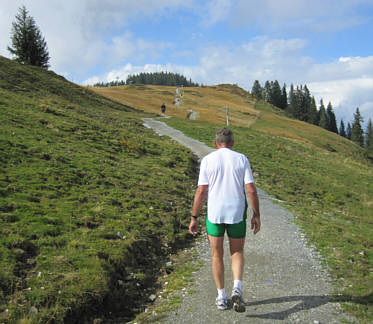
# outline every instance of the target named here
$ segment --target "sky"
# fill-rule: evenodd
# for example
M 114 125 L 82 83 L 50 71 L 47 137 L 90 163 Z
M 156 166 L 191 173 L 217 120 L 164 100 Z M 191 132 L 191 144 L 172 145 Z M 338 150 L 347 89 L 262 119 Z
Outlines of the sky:
M 351 121 L 358 106 L 366 124 L 369 118 L 373 119 L 373 0 L 154 0 L 20 0 L 0 0 L 0 55 L 12 58 L 6 47 L 10 45 L 11 26 L 19 7 L 24 5 L 35 20 L 47 42 L 50 58 L 50 69 L 76 83 L 87 85 L 102 81 L 125 80 L 129 74 L 164 71 L 180 73 L 198 83 L 206 85 L 232 83 L 250 91 L 255 80 L 259 80 L 263 87 L 266 80 L 272 81 L 276 80 L 290 88 L 290 84 L 306 84 L 319 103 L 322 98 L 326 106 L 331 101 L 338 120 Z

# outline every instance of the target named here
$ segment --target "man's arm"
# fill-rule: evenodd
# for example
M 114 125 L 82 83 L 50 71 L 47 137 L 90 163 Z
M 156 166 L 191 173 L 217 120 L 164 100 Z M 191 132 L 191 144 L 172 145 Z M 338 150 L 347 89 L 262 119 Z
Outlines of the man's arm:
M 260 219 L 259 200 L 256 188 L 254 184 L 255 183 L 247 183 L 246 186 L 247 191 L 250 201 L 253 212 L 253 216 L 251 220 L 251 229 L 253 229 L 254 233 L 255 234 L 260 231 L 261 223 Z
M 192 216 L 197 216 L 195 217 L 191 217 L 189 228 L 189 232 L 194 236 L 198 234 L 198 222 L 196 217 L 197 217 L 206 199 L 208 190 L 208 185 L 199 185 L 197 189 L 195 194 L 193 207 L 192 210 Z

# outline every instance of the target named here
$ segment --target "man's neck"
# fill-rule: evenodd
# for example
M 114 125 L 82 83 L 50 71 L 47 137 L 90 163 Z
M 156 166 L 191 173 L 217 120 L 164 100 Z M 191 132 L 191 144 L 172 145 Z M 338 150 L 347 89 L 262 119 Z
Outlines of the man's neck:
M 224 148 L 231 149 L 232 149 L 232 146 L 226 145 L 219 145 L 215 148 L 220 149 Z
M 234 144 L 234 142 L 230 143 L 231 144 L 223 143 L 217 143 L 215 139 L 214 144 L 214 145 L 216 149 L 225 148 L 232 149 L 232 148 Z

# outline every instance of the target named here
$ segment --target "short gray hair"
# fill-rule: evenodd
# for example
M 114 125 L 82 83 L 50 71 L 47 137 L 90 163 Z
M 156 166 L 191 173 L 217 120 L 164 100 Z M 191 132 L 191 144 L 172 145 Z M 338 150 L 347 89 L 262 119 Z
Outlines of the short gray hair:
M 216 135 L 215 139 L 218 144 L 230 144 L 234 141 L 234 137 L 233 133 L 230 129 L 226 128 L 222 128 L 216 132 Z

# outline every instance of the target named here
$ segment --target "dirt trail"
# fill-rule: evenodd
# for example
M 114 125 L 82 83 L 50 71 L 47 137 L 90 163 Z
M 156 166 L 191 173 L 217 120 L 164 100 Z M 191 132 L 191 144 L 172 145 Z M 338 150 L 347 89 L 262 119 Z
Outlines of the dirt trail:
M 178 142 L 182 145 L 188 148 L 196 155 L 200 158 L 208 154 L 214 150 L 206 146 L 205 144 L 198 141 L 190 138 L 186 136 L 180 131 L 176 130 L 162 122 L 162 121 L 150 118 L 143 118 L 144 124 L 145 127 L 152 128 L 157 134 L 161 136 L 166 135 L 170 137 Z
M 247 303 L 246 312 L 242 313 L 237 313 L 232 310 L 218 311 L 215 305 L 216 291 L 211 272 L 211 259 L 207 239 L 203 238 L 196 242 L 199 258 L 205 263 L 194 276 L 195 281 L 191 288 L 195 292 L 184 296 L 181 305 L 177 310 L 161 320 L 162 323 L 279 323 L 339 323 L 343 320 L 350 322 L 355 321 L 343 312 L 339 304 L 332 301 L 332 288 L 327 270 L 322 267 L 319 254 L 312 248 L 307 246 L 306 238 L 293 222 L 294 216 L 284 208 L 277 204 L 275 199 L 271 197 L 265 192 L 259 189 L 260 208 L 262 217 L 262 229 L 256 236 L 248 232 L 245 247 L 245 260 L 243 284 L 243 296 Z M 213 150 L 202 143 L 189 138 L 180 132 L 157 120 L 149 119 L 144 119 L 144 125 L 155 130 L 160 135 L 167 135 L 190 149 L 201 158 Z M 229 295 L 232 288 L 232 275 L 229 264 L 230 260 L 226 239 L 225 241 L 226 290 Z

